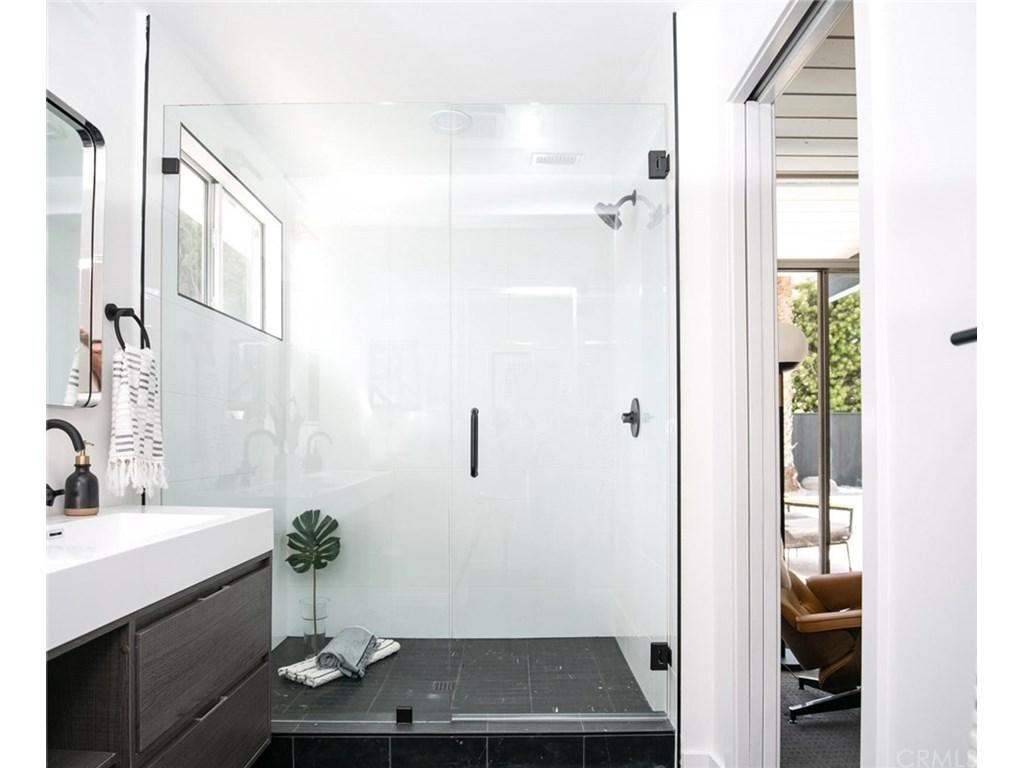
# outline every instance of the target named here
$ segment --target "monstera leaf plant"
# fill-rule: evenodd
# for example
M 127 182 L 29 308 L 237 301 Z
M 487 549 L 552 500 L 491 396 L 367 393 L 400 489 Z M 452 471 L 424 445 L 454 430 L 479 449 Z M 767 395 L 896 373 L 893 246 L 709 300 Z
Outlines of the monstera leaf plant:
M 340 555 L 340 538 L 334 534 L 340 524 L 329 515 L 321 515 L 320 509 L 311 509 L 303 512 L 292 521 L 293 531 L 287 535 L 287 547 L 295 551 L 287 557 L 286 562 L 299 574 L 312 571 L 312 589 L 313 635 L 317 636 L 317 571 L 325 568 Z

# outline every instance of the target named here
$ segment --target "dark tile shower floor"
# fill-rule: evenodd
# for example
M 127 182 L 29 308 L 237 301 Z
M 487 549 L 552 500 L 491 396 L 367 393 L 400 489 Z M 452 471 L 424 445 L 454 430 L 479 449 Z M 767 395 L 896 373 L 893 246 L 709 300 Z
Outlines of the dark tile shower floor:
M 603 730 L 596 722 L 587 728 L 587 718 L 599 716 L 628 719 L 646 715 L 647 723 L 635 722 L 636 730 L 659 730 L 668 721 L 658 721 L 613 637 L 520 639 L 400 639 L 400 652 L 371 666 L 362 680 L 339 679 L 314 690 L 277 676 L 276 669 L 304 658 L 303 641 L 295 637 L 286 639 L 271 653 L 272 679 L 272 717 L 275 733 L 320 732 L 358 728 L 366 733 L 394 728 L 396 706 L 412 706 L 416 724 L 430 722 L 442 727 L 461 716 L 491 715 L 498 718 L 516 715 L 559 716 L 558 730 Z M 459 730 L 472 730 L 473 723 L 459 723 Z M 522 723 L 523 729 L 536 730 L 536 723 Z M 351 726 L 343 729 L 331 728 L 331 724 Z

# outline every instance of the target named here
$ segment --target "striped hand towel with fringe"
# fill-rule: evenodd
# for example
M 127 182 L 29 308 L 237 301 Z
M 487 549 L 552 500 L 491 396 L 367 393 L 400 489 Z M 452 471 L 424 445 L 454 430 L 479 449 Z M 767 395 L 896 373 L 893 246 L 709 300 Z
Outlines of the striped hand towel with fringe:
M 162 440 L 159 381 L 156 359 L 152 349 L 126 345 L 125 349 L 119 349 L 114 352 L 112 364 L 112 411 L 111 440 L 108 467 L 108 486 L 115 495 L 123 495 L 130 484 L 138 493 L 150 492 L 167 487 Z

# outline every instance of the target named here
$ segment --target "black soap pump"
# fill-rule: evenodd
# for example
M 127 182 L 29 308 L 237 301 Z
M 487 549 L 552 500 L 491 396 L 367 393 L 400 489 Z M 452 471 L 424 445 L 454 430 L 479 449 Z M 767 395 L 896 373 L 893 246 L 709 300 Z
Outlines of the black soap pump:
M 66 480 L 64 492 L 65 499 L 64 514 L 70 516 L 82 516 L 97 515 L 99 506 L 99 488 L 98 479 L 91 471 L 90 458 L 84 448 L 75 455 L 75 470 Z
M 99 483 L 95 475 L 90 471 L 91 463 L 86 450 L 86 443 L 76 428 L 68 422 L 60 419 L 48 419 L 46 423 L 47 430 L 56 428 L 68 435 L 76 452 L 74 464 L 76 470 L 67 478 L 63 491 L 55 491 L 47 484 L 47 506 L 52 506 L 55 497 L 62 494 L 65 496 L 64 514 L 68 516 L 82 516 L 97 515 L 99 506 Z

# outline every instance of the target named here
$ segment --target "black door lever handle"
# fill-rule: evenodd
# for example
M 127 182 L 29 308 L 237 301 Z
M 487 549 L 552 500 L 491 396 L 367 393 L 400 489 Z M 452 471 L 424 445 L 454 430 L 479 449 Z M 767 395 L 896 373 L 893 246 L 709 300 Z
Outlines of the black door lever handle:
M 478 475 L 478 422 L 479 412 L 477 408 L 472 408 L 470 415 L 470 476 L 475 479 Z

